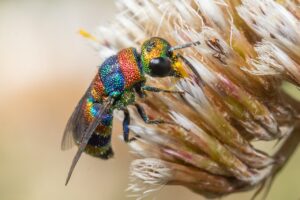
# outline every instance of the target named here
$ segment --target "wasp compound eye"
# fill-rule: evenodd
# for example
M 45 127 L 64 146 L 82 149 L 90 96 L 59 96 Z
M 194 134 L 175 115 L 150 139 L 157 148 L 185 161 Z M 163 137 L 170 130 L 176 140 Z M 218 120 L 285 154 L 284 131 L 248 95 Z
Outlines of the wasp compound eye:
M 171 70 L 171 62 L 169 58 L 159 57 L 151 60 L 149 64 L 149 67 L 151 71 L 151 76 L 162 77 L 168 76 L 170 74 Z

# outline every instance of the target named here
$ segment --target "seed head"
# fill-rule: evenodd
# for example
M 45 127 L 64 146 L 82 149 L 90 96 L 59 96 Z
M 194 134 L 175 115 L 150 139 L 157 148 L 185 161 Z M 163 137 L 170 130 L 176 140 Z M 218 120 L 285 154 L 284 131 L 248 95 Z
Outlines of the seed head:
M 145 124 L 137 115 L 134 108 L 129 109 L 135 115 L 130 130 L 137 138 L 129 144 L 138 159 L 132 162 L 130 175 L 131 181 L 128 190 L 136 195 L 140 199 L 168 184 L 182 185 L 207 197 L 214 197 L 249 189 L 262 184 L 278 172 L 298 144 L 299 136 L 295 136 L 298 126 L 299 113 L 298 104 L 285 94 L 281 86 L 283 82 L 289 82 L 300 87 L 300 9 L 298 0 L 285 0 L 281 1 L 265 0 L 170 0 L 163 1 L 153 0 L 118 0 L 117 3 L 120 13 L 110 25 L 101 27 L 95 32 L 95 39 L 91 40 L 102 58 L 114 53 L 119 49 L 131 46 L 139 48 L 143 41 L 150 37 L 157 36 L 167 39 L 173 46 L 198 41 L 200 45 L 178 51 L 185 60 L 185 69 L 188 73 L 187 77 L 179 79 L 158 79 L 147 77 L 147 85 L 183 91 L 182 95 L 174 94 L 148 93 L 146 98 L 137 100 L 153 118 L 155 116 L 173 123 L 154 125 Z M 275 152 L 266 152 L 256 147 L 256 141 L 267 143 L 281 141 Z

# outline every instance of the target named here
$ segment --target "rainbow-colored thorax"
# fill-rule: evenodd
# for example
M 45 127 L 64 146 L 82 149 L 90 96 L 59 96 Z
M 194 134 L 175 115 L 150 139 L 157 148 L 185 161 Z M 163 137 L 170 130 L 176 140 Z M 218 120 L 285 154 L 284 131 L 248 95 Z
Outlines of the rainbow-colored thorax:
M 139 56 L 135 48 L 127 48 L 122 50 L 116 55 L 114 55 L 105 60 L 103 64 L 99 68 L 99 72 L 98 72 L 100 84 L 97 84 L 100 86 L 99 91 L 103 90 L 104 94 L 110 96 L 117 96 L 122 93 L 126 90 L 132 88 L 136 83 L 144 81 L 145 79 L 142 68 L 139 62 Z

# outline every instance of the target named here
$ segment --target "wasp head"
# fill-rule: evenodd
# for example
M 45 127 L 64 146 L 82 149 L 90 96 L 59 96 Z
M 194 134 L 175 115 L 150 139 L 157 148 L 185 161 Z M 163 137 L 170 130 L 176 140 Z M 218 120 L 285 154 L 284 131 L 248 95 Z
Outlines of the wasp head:
M 153 37 L 143 43 L 141 53 L 141 61 L 144 72 L 154 77 L 165 77 L 167 76 L 182 77 L 186 76 L 186 73 L 183 67 L 181 62 L 179 61 L 178 56 L 171 51 L 171 45 L 165 40 L 161 38 L 157 37 Z

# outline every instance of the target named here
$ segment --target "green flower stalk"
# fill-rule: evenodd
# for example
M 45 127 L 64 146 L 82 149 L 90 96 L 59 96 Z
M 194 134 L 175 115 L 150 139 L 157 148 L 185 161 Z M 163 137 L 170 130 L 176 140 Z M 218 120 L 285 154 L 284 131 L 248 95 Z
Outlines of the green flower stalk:
M 298 130 L 299 121 L 299 104 L 284 93 L 281 86 L 283 82 L 289 82 L 300 87 L 300 4 L 298 0 L 184 0 L 168 0 L 164 1 L 152 0 L 117 0 L 120 12 L 113 23 L 97 30 L 94 37 L 88 36 L 103 59 L 122 48 L 131 46 L 137 48 L 148 38 L 158 36 L 166 39 L 174 46 L 199 40 L 199 45 L 179 51 L 188 64 L 184 67 L 189 76 L 179 79 L 159 79 L 148 77 L 149 84 L 162 88 L 175 88 L 185 92 L 182 96 L 171 94 L 148 94 L 146 98 L 137 100 L 154 119 L 158 117 L 172 122 L 172 124 L 147 125 L 138 117 L 135 109 L 130 108 L 134 121 L 130 128 L 136 139 L 129 144 L 137 158 L 131 166 L 129 191 L 140 199 L 168 184 L 182 185 L 207 197 L 216 197 L 235 192 L 249 190 L 256 186 L 261 185 L 275 176 L 298 145 L 300 138 Z M 280 141 L 279 148 L 273 152 L 265 152 L 255 146 L 255 140 L 266 143 Z M 195 70 L 190 69 L 189 64 L 194 66 Z

